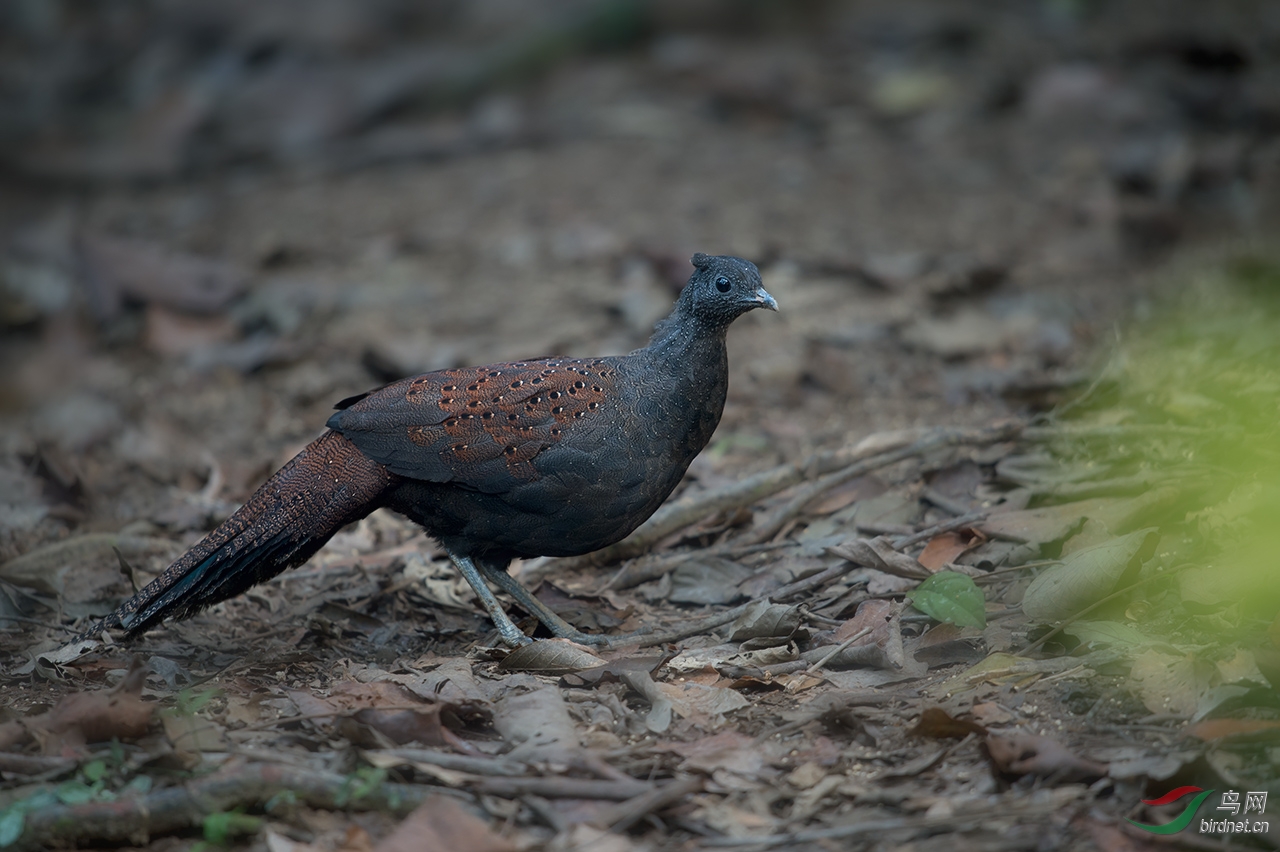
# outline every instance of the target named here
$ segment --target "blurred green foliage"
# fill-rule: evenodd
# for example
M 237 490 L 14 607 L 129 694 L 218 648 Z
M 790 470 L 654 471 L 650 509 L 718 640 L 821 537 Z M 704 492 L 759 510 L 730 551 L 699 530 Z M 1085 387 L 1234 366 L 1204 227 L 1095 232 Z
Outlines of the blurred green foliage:
M 1186 497 L 1160 523 L 1167 542 L 1175 542 L 1179 561 L 1195 563 L 1178 577 L 1184 602 L 1214 606 L 1235 603 L 1258 615 L 1272 614 L 1280 600 L 1280 407 L 1280 261 L 1248 254 L 1186 272 L 1186 281 L 1158 295 L 1149 316 L 1127 331 L 1096 384 L 1062 416 L 1065 437 L 1054 443 L 1056 454 L 1099 477 L 1145 474 L 1180 484 Z

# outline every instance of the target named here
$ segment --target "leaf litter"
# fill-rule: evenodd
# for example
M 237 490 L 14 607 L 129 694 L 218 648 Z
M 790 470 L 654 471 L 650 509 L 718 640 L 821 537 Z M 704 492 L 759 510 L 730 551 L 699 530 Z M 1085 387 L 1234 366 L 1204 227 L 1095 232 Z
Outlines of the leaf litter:
M 1280 626 L 1268 567 L 1274 563 L 1275 467 L 1274 261 L 1242 254 L 1196 274 L 1208 301 L 1129 335 L 1084 394 L 1064 403 L 1061 338 L 1079 334 L 1000 289 L 1062 263 L 1081 281 L 1094 272 L 1037 243 L 1047 261 L 963 260 L 921 251 L 850 258 L 848 246 L 760 247 L 770 280 L 807 275 L 785 353 L 763 346 L 740 376 L 719 438 L 682 493 L 632 538 L 599 555 L 519 566 L 547 604 L 584 629 L 653 630 L 653 648 L 598 651 L 549 640 L 512 652 L 490 647 L 489 627 L 434 547 L 401 520 L 380 513 L 345 532 L 310 564 L 194 620 L 149 633 L 127 671 L 120 651 L 59 653 L 61 633 L 13 625 L 71 623 L 128 588 L 228 512 L 338 389 L 379 374 L 482 360 L 486 338 L 517 348 L 552 344 L 499 316 L 472 317 L 430 279 L 509 282 L 531 263 L 637 268 L 624 297 L 599 289 L 591 306 L 542 316 L 569 347 L 629 345 L 648 303 L 663 304 L 677 246 L 636 245 L 568 223 L 559 198 L 526 218 L 563 228 L 553 240 L 476 223 L 482 247 L 461 244 L 451 222 L 486 222 L 491 201 L 437 229 L 405 233 L 404 215 L 366 246 L 312 238 L 266 203 L 271 229 L 250 215 L 224 251 L 198 206 L 122 194 L 92 209 L 80 243 L 27 234 L 4 250 L 5 327 L 40 329 L 15 382 L 33 399 L 65 385 L 74 392 L 14 431 L 17 463 L 4 469 L 25 503 L 6 503 L 1 623 L 10 631 L 0 848 L 154 842 L 171 833 L 269 849 L 905 848 L 943 833 L 980 848 L 1127 848 L 1124 817 L 1156 818 L 1137 804 L 1183 783 L 1245 789 L 1273 784 Z M 711 38 L 691 53 L 659 39 L 652 60 L 714 100 L 716 121 L 783 122 L 863 139 L 884 129 L 851 113 L 862 101 L 904 133 L 923 132 L 968 83 L 952 71 L 900 68 L 825 107 L 769 82 L 818 73 L 785 51 L 767 52 L 779 75 L 736 73 L 732 46 Z M 352 94 L 320 86 L 313 166 L 391 155 L 341 116 L 400 116 L 379 94 Z M 284 110 L 219 152 L 192 116 L 250 107 L 241 96 L 152 112 L 178 119 L 161 172 L 176 175 L 188 149 L 237 158 L 259 149 L 287 159 Z M 460 333 L 415 349 L 387 340 L 388 303 L 416 317 L 405 293 L 381 293 L 372 334 L 350 280 L 409 280 Z M 1099 246 L 1133 238 L 1186 211 L 1142 207 L 1126 191 L 1068 205 L 1070 223 L 1040 222 L 1053 234 L 1099 219 Z M 499 97 L 458 126 L 410 134 L 409 156 L 448 156 L 487 125 L 503 145 L 528 132 Z M 1047 68 L 1010 121 L 1049 120 L 1054 80 L 1107 78 L 1093 68 Z M 75 330 L 55 297 L 21 282 L 75 280 L 96 308 L 92 330 Z M 609 133 L 665 132 L 660 108 L 607 104 Z M 889 413 L 850 422 L 833 401 L 863 393 Z M 874 315 L 824 323 L 822 298 Z M 1095 110 L 1111 90 L 1095 81 L 1071 96 Z M 140 166 L 102 156 L 79 164 L 94 174 Z M 996 420 L 995 413 L 1058 404 L 1034 420 Z M 964 401 L 964 428 L 901 428 L 903 421 L 949 423 Z M 413 62 L 390 90 L 428 75 Z M 598 332 L 600 305 L 625 321 Z M 143 237 L 156 221 L 183 239 Z M 1006 407 L 1020 393 L 1041 401 Z

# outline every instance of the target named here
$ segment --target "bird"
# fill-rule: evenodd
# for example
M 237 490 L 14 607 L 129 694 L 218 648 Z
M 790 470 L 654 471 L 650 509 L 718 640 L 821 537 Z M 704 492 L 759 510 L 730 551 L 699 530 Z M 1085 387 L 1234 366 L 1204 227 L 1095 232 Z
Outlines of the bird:
M 322 433 L 273 475 L 235 512 L 141 590 L 76 638 L 134 638 L 166 619 L 183 619 L 307 561 L 340 529 L 380 508 L 389 508 L 423 527 L 441 546 L 474 591 L 506 645 L 516 647 L 533 641 L 509 618 L 487 583 L 508 594 L 556 636 L 590 644 L 609 644 L 610 637 L 577 631 L 506 572 L 513 558 L 583 555 L 621 540 L 652 515 L 677 486 L 695 456 L 707 445 L 722 416 L 728 388 L 727 330 L 736 318 L 753 309 L 779 310 L 754 263 L 738 257 L 696 254 L 690 259 L 694 269 L 669 315 L 658 323 L 647 345 L 626 355 L 576 359 L 553 357 L 428 372 L 340 401 Z

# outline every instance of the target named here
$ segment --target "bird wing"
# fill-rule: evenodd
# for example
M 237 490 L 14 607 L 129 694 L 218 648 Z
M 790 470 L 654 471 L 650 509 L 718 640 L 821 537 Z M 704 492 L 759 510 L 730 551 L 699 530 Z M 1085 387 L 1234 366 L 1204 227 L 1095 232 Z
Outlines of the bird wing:
M 544 359 L 438 371 L 396 382 L 361 397 L 342 401 L 345 407 L 330 418 L 327 425 L 353 442 L 362 452 L 400 476 L 433 482 L 450 482 L 481 491 L 496 493 L 539 476 L 531 461 L 543 451 L 598 424 L 614 398 L 616 366 L 611 359 Z

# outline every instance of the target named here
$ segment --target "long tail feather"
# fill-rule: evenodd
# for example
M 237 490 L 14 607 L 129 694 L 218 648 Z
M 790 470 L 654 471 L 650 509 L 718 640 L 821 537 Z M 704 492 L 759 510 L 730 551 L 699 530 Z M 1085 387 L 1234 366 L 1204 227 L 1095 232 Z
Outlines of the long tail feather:
M 239 593 L 311 558 L 342 526 L 364 517 L 379 506 L 394 477 L 384 467 L 362 454 L 351 442 L 336 432 L 326 432 L 278 471 L 235 513 L 143 589 L 82 635 L 83 639 L 95 636 L 105 629 L 122 630 L 126 636 L 135 635 L 166 618 L 184 618 Z

